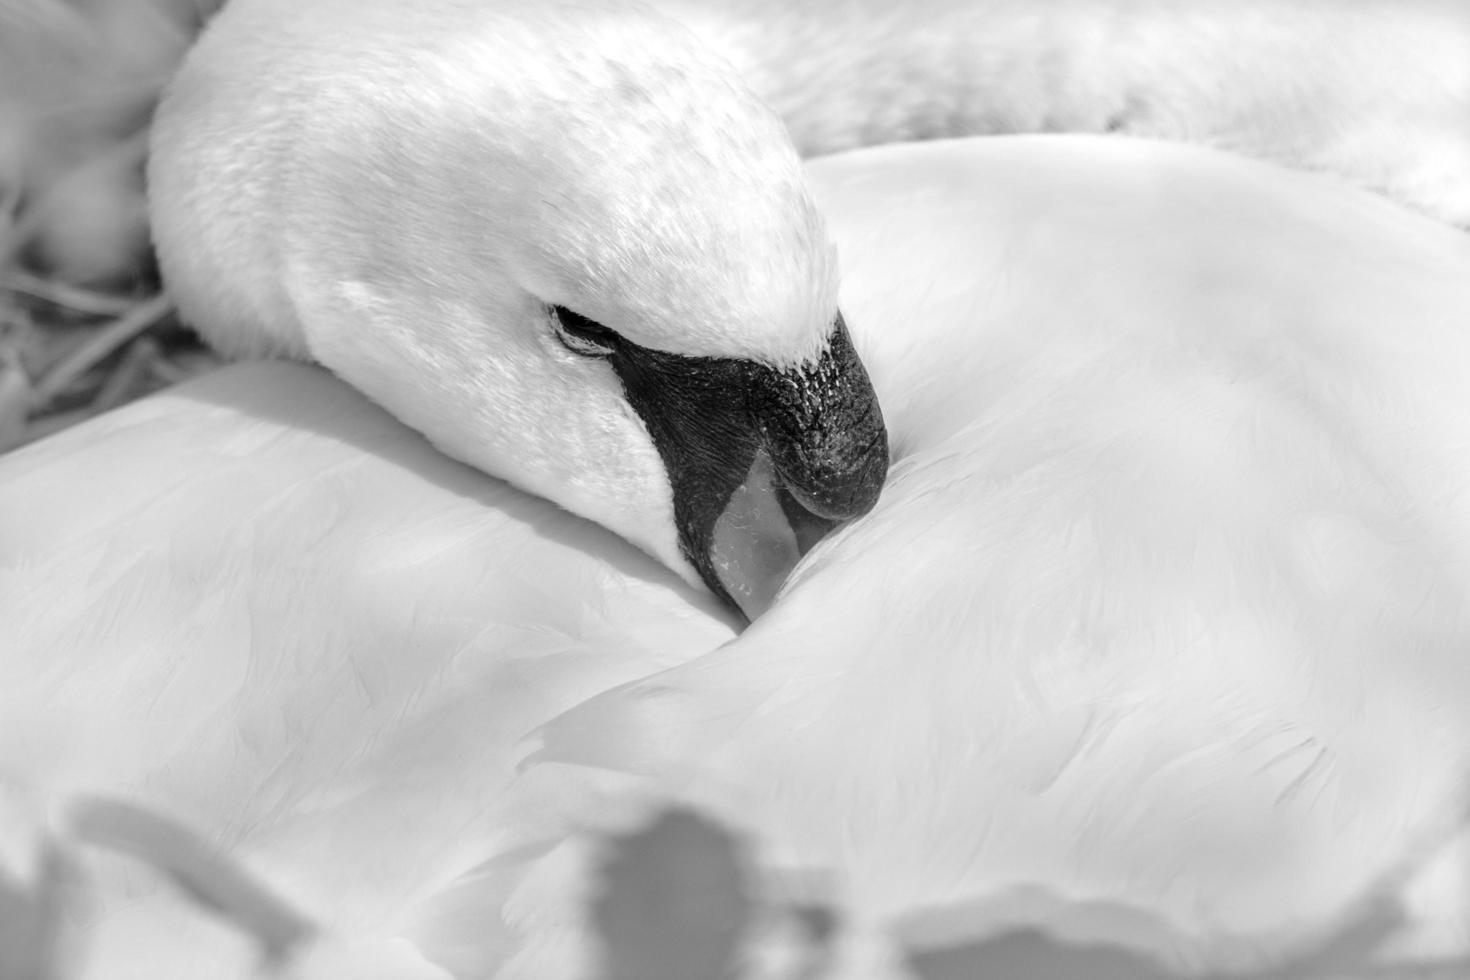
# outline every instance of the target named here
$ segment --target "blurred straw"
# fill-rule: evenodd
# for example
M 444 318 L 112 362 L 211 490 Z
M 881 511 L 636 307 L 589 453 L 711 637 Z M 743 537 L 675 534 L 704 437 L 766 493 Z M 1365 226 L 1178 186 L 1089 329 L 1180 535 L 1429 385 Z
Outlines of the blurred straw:
M 172 303 L 165 295 L 159 294 L 138 304 L 99 332 L 56 366 L 36 384 L 32 399 L 33 408 L 44 407 L 84 374 L 145 330 L 157 323 L 172 310 Z
M 19 355 L 8 347 L 0 347 L 0 451 L 21 441 L 32 395 L 29 380 L 21 365 Z
M 23 270 L 17 270 L 0 283 L 0 288 L 44 300 L 53 304 L 81 313 L 102 316 L 120 316 L 136 305 L 136 300 L 94 291 L 71 285 L 59 280 L 45 278 Z
M 160 296 L 148 249 L 142 182 L 150 109 L 177 62 L 221 0 L 0 0 L 0 453 L 212 368 L 220 361 L 179 328 L 168 299 Z
M 31 203 L 12 225 L 7 240 L 0 240 L 0 268 L 11 264 L 23 248 L 32 240 L 51 209 L 64 200 L 74 184 L 96 171 L 112 168 L 141 165 L 147 153 L 148 134 L 145 129 L 117 142 L 73 169 L 49 186 L 38 199 Z
M 160 349 L 156 341 L 144 335 L 126 348 L 117 366 L 106 378 L 89 406 L 90 412 L 99 413 L 111 409 L 122 403 L 128 395 L 148 373 L 150 365 L 158 357 Z

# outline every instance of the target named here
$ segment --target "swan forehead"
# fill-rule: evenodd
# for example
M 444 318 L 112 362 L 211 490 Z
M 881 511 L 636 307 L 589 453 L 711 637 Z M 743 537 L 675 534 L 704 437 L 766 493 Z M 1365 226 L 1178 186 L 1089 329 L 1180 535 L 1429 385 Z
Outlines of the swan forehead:
M 679 354 L 752 358 L 781 366 L 811 359 L 829 336 L 837 306 L 836 261 L 824 224 L 806 187 L 804 171 L 780 119 L 748 89 L 731 68 L 677 23 L 645 17 L 620 17 L 603 12 L 549 35 L 529 30 L 518 55 L 526 59 L 517 98 L 487 111 L 516 113 L 516 125 L 480 128 L 507 157 L 513 186 L 511 261 L 530 289 L 546 300 L 578 310 L 642 345 Z

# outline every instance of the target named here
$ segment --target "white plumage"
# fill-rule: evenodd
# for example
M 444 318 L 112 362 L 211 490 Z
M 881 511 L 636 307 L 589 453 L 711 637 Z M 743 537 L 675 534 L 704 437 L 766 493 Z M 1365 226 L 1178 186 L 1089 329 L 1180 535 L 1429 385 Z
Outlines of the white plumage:
M 1340 177 L 1388 195 L 1441 220 L 1470 228 L 1470 7 L 1460 0 L 1408 0 L 1390 6 L 1371 0 L 915 0 L 898 5 L 882 0 L 656 0 L 652 5 L 678 16 L 727 59 L 781 115 L 804 157 L 881 143 L 964 135 L 1049 132 L 1108 133 L 1195 143 Z
M 941 143 L 855 153 L 810 165 L 811 187 L 842 257 L 842 304 L 890 421 L 895 467 L 880 507 L 809 554 L 769 615 L 737 639 L 712 602 L 607 532 L 448 461 L 320 372 L 282 365 L 237 368 L 0 460 L 0 620 L 17 640 L 0 663 L 0 788 L 32 831 L 79 794 L 127 795 L 185 820 L 321 930 L 284 965 L 302 978 L 490 976 L 574 980 L 607 953 L 588 929 L 600 836 L 624 834 L 669 802 L 687 803 L 752 836 L 769 874 L 748 903 L 814 900 L 839 912 L 834 978 L 938 977 L 925 948 L 975 945 L 959 972 L 992 965 L 986 941 L 1016 924 L 1107 945 L 1173 969 L 1246 967 L 1296 957 L 1386 891 L 1407 923 L 1351 952 L 1352 964 L 1465 958 L 1470 907 L 1460 826 L 1465 788 L 1466 603 L 1457 577 L 1470 545 L 1463 378 L 1470 376 L 1470 248 L 1458 234 L 1337 183 L 1211 153 L 1137 141 L 1053 137 Z M 249 976 L 258 950 L 243 930 L 194 908 L 147 866 L 71 842 L 62 819 L 56 832 L 89 871 L 83 977 Z M 1455 181 L 1385 179 L 1304 153 L 1290 161 L 1339 170 L 1457 221 Z M 1416 7 L 1421 40 L 1460 23 L 1448 5 Z M 1445 56 L 1419 60 L 1454 105 L 1463 95 Z M 456 187 L 439 186 L 423 200 L 453 214 Z M 1444 163 L 1461 151 L 1453 124 L 1438 132 Z
M 211 25 L 167 91 L 154 122 L 149 170 L 153 230 L 164 278 L 185 319 L 228 354 L 285 354 L 321 363 L 430 438 L 446 453 L 607 526 L 696 581 L 676 529 L 680 504 L 656 441 L 607 359 L 581 356 L 559 342 L 552 309 L 567 308 L 643 348 L 690 357 L 741 359 L 784 370 L 813 360 L 827 347 L 837 312 L 835 258 L 779 119 L 726 66 L 714 61 L 676 21 L 616 4 L 582 12 L 517 0 L 362 5 L 351 0 L 235 0 Z
M 825 875 L 857 935 L 959 902 L 982 909 L 946 932 L 949 942 L 982 940 L 1008 920 L 1086 936 L 1092 909 L 1007 910 L 1005 896 L 1032 892 L 1139 912 L 1154 928 L 1118 941 L 1179 968 L 1276 962 L 1348 916 L 1426 840 L 1442 844 L 1465 812 L 1468 612 L 1460 577 L 1470 537 L 1464 382 L 1470 367 L 1470 245 L 1460 236 L 1343 189 L 1216 154 L 1142 143 L 1037 138 L 886 148 L 813 164 L 848 274 L 845 297 L 890 421 L 896 462 L 879 508 L 808 555 L 767 617 L 721 650 L 592 701 L 549 727 L 540 757 L 657 776 L 651 797 L 684 799 L 758 834 L 778 868 Z M 1400 899 L 1409 923 L 1385 946 L 1408 958 L 1470 955 L 1470 887 L 1461 846 L 1442 851 Z M 862 949 L 840 977 L 886 976 Z M 902 260 L 890 243 L 920 241 L 934 249 Z
M 1464 759 L 1464 606 L 1454 573 L 1466 543 L 1463 395 L 1470 252 L 1459 235 L 1346 189 L 1210 153 L 1145 143 L 1041 138 L 932 144 L 852 154 L 810 168 L 848 269 L 844 300 L 891 417 L 897 463 L 879 510 L 813 551 L 770 614 L 735 642 L 633 688 L 616 688 L 552 724 L 520 782 L 507 782 L 530 728 L 588 694 L 717 646 L 731 634 L 682 587 L 607 534 L 455 466 L 307 369 L 259 366 L 150 402 L 4 460 L 10 580 L 68 600 L 48 607 L 7 586 L 4 618 L 28 638 L 4 688 L 9 705 L 45 705 L 73 764 L 31 774 L 56 790 L 127 791 L 189 818 L 351 945 L 413 936 L 431 959 L 482 966 L 518 949 L 504 976 L 582 976 L 551 966 L 596 954 L 541 928 L 580 915 L 582 835 L 541 853 L 571 829 L 625 830 L 658 800 L 687 800 L 756 835 L 777 870 L 817 872 L 850 928 L 850 957 L 882 956 L 890 921 L 963 900 L 1004 903 L 945 931 L 945 942 L 982 938 L 1037 892 L 1050 927 L 1184 963 L 1234 964 L 1306 945 L 1420 844 L 1450 833 L 1459 817 Z M 157 966 L 225 929 L 153 897 L 104 917 L 99 946 Z M 1409 888 L 1405 956 L 1464 955 L 1465 883 L 1451 852 Z M 1150 926 L 1108 931 L 1092 905 L 1065 915 L 1066 900 L 1124 905 Z M 118 469 L 110 513 L 88 489 L 114 469 L 105 446 L 153 465 Z M 145 871 L 126 870 L 108 888 L 156 889 Z
M 0 769 L 12 785 L 43 789 L 61 805 L 73 794 L 98 793 L 139 799 L 196 826 L 330 928 L 373 935 L 401 925 L 403 907 L 474 863 L 476 849 L 505 842 L 513 827 L 497 807 L 512 772 L 514 744 L 532 727 L 594 692 L 723 642 L 734 634 L 714 603 L 609 533 L 444 458 L 348 389 L 312 368 L 264 363 L 231 369 L 5 457 L 0 525 L 5 557 L 0 584 L 7 638 L 0 697 Z M 254 958 L 249 939 L 195 911 L 152 871 L 115 860 L 97 865 L 103 907 L 89 976 L 240 976 Z

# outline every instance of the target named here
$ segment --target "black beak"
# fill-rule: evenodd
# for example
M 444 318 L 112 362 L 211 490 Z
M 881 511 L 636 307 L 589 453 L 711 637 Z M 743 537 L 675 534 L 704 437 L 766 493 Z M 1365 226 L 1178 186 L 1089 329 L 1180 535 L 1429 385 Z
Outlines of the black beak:
M 762 433 L 764 446 L 770 454 L 779 484 L 810 514 L 838 523 L 868 513 L 876 503 L 889 467 L 887 435 L 879 405 L 866 371 L 851 342 L 841 313 L 836 318 L 829 345 L 814 365 L 791 371 L 777 371 L 754 364 L 748 368 L 747 395 L 749 408 Z
M 826 348 L 814 363 L 783 371 L 747 360 L 685 357 L 623 343 L 609 356 L 629 399 L 647 427 L 669 473 L 681 549 L 711 590 L 748 621 L 763 612 L 799 557 L 839 523 L 867 513 L 876 503 L 889 467 L 887 435 L 875 394 L 839 313 Z

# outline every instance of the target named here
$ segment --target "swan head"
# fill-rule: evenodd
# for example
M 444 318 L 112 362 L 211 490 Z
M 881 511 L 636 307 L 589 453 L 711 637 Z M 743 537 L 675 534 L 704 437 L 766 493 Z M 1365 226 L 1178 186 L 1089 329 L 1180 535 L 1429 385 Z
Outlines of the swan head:
M 155 235 L 166 280 L 184 315 L 225 350 L 285 350 L 317 359 L 461 459 L 612 529 L 752 617 L 763 609 L 801 552 L 824 531 L 873 507 L 887 470 L 887 438 L 876 398 L 838 310 L 835 254 L 784 126 L 726 65 L 679 25 L 637 8 L 590 10 L 553 4 L 476 4 L 447 0 L 411 5 L 234 0 L 195 49 L 156 116 L 150 175 Z

